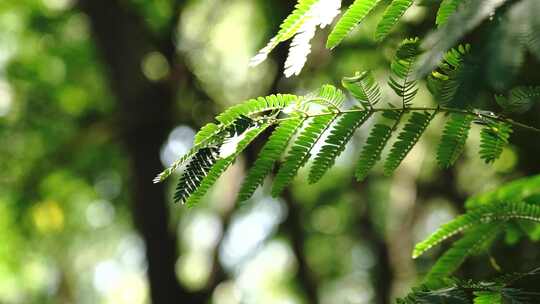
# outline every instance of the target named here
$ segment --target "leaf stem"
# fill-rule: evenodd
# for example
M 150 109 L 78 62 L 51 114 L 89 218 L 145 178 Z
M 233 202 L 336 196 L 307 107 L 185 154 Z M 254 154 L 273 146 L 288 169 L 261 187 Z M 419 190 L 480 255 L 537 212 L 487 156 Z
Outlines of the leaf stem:
M 333 115 L 341 115 L 346 113 L 359 112 L 363 112 L 368 111 L 373 113 L 377 112 L 398 111 L 402 111 L 403 113 L 421 111 L 435 111 L 435 114 L 444 113 L 454 113 L 466 115 L 474 116 L 480 119 L 489 119 L 498 121 L 510 124 L 519 128 L 534 132 L 540 133 L 540 129 L 535 127 L 531 126 L 515 121 L 511 119 L 488 114 L 479 112 L 472 110 L 444 107 L 409 107 L 405 108 L 398 109 L 394 108 L 382 108 L 360 109 L 341 110 L 337 113 L 333 111 L 331 112 L 324 112 L 313 114 L 305 113 L 307 118 L 320 116 Z M 291 118 L 282 118 L 276 120 L 276 123 L 286 120 Z

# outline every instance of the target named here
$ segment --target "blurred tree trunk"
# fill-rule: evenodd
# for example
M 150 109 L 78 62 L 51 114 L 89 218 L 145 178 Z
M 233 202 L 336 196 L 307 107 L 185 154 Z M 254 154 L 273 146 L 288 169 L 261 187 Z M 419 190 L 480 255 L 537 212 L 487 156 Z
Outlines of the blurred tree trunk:
M 176 52 L 171 36 L 166 37 L 166 41 L 158 41 L 145 25 L 142 19 L 127 8 L 124 2 L 115 0 L 79 0 L 79 7 L 89 18 L 98 50 L 104 62 L 109 77 L 112 93 L 117 98 L 118 130 L 130 160 L 131 170 L 130 190 L 132 194 L 132 211 L 136 227 L 146 244 L 146 252 L 151 299 L 153 303 L 204 303 L 204 299 L 209 298 L 209 293 L 190 293 L 178 283 L 175 272 L 175 267 L 177 256 L 177 241 L 175 233 L 169 229 L 169 216 L 163 184 L 153 184 L 152 180 L 161 166 L 159 156 L 161 147 L 168 133 L 173 127 L 172 115 L 177 86 L 174 81 L 151 82 L 142 74 L 141 63 L 147 52 L 159 51 L 169 60 L 169 64 L 175 61 Z M 171 27 L 176 26 L 176 22 L 172 22 Z

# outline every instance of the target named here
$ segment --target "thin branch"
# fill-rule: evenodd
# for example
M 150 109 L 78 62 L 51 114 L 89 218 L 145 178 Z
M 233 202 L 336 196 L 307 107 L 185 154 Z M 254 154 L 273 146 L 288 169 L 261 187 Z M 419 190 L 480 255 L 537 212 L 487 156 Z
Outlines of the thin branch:
M 342 115 L 346 113 L 358 112 L 362 112 L 369 111 L 374 113 L 377 112 L 390 112 L 401 111 L 405 113 L 408 112 L 431 111 L 437 111 L 436 115 L 440 113 L 446 114 L 451 113 L 456 113 L 466 115 L 474 116 L 480 119 L 489 119 L 507 123 L 512 125 L 526 130 L 535 132 L 540 133 L 540 129 L 513 120 L 508 118 L 493 115 L 482 113 L 478 111 L 444 107 L 410 107 L 406 108 L 383 108 L 361 109 L 341 110 L 337 113 L 333 111 L 331 112 L 325 112 L 313 114 L 305 113 L 303 114 L 308 118 L 320 116 L 335 115 Z M 277 123 L 292 118 L 284 118 L 276 120 Z

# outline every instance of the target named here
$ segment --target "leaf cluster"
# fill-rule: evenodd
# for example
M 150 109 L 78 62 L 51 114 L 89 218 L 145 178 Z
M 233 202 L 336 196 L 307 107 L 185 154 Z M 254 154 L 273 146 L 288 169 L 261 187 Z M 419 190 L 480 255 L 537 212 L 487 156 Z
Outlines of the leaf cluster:
M 540 176 L 533 176 L 514 181 L 495 190 L 470 198 L 466 203 L 467 212 L 451 221 L 441 226 L 426 239 L 416 245 L 413 252 L 413 258 L 417 258 L 427 251 L 448 239 L 458 234 L 463 234 L 462 238 L 458 239 L 436 262 L 424 279 L 424 283 L 433 286 L 440 286 L 442 281 L 453 273 L 465 260 L 469 256 L 485 250 L 503 233 L 508 233 L 518 237 L 526 237 L 534 240 L 538 237 L 534 232 L 540 221 Z M 531 226 L 525 223 L 536 223 Z
M 182 173 L 175 192 L 175 201 L 192 205 L 198 202 L 215 182 L 253 140 L 268 129 L 272 131 L 243 183 L 238 197 L 240 201 L 247 200 L 272 172 L 277 167 L 271 193 L 276 197 L 294 180 L 300 169 L 311 163 L 308 175 L 308 182 L 316 183 L 331 169 L 357 130 L 363 127 L 370 130 L 358 157 L 355 173 L 358 182 L 364 179 L 382 158 L 385 175 L 391 175 L 399 166 L 421 138 L 436 115 L 450 113 L 437 148 L 436 159 L 442 168 L 453 165 L 463 150 L 472 125 L 477 123 L 481 128 L 480 157 L 487 163 L 495 161 L 501 154 L 512 132 L 513 122 L 491 112 L 441 107 L 414 107 L 414 99 L 418 92 L 418 79 L 414 73 L 414 67 L 421 53 L 418 39 L 406 39 L 400 45 L 391 63 L 388 84 L 400 102 L 395 104 L 391 97 L 384 96 L 383 90 L 370 71 L 365 71 L 343 79 L 342 84 L 353 99 L 351 104 L 345 103 L 347 96 L 343 91 L 331 85 L 325 85 L 315 92 L 303 96 L 289 95 L 274 95 L 252 99 L 232 107 L 217 116 L 216 121 L 205 126 L 196 134 L 194 148 L 155 178 L 156 182 L 162 181 L 176 171 L 182 168 Z M 441 70 L 449 71 L 460 64 L 460 56 L 466 48 L 462 47 L 450 51 L 445 62 L 441 64 Z M 457 84 L 452 77 L 440 77 L 432 87 L 441 87 L 434 92 L 449 91 Z M 535 94 L 511 93 L 509 98 L 533 99 Z M 371 127 L 366 123 L 371 120 L 375 120 Z M 434 94 L 435 99 L 441 95 Z

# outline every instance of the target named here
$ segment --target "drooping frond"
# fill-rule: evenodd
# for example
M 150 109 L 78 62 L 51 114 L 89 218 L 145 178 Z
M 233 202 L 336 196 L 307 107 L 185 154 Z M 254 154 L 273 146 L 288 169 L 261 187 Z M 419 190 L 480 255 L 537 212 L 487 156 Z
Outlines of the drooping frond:
M 476 208 L 482 205 L 491 204 L 499 202 L 517 202 L 522 201 L 529 196 L 540 194 L 540 174 L 535 176 L 522 178 L 503 185 L 492 191 L 484 193 L 471 197 L 466 201 L 465 205 L 467 209 L 471 209 Z
M 286 149 L 289 142 L 298 129 L 301 127 L 305 119 L 304 117 L 295 116 L 282 122 L 274 131 L 262 149 L 252 168 L 249 170 L 240 190 L 238 200 L 240 201 L 244 201 L 251 197 L 256 188 L 263 183 L 265 177 L 270 173 L 274 165 L 279 159 Z
M 496 97 L 496 101 L 505 111 L 515 113 L 523 113 L 527 111 L 531 108 L 534 103 L 540 101 L 540 86 L 519 86 L 511 89 L 508 96 L 498 95 Z
M 422 47 L 426 52 L 419 61 L 418 70 L 418 74 L 422 76 L 431 72 L 438 64 L 445 53 L 451 48 L 466 34 L 478 26 L 481 22 L 490 17 L 497 8 L 504 4 L 508 0 L 476 0 L 474 1 L 469 1 L 464 5 L 459 5 L 457 11 L 449 17 L 447 22 L 425 38 Z
M 437 161 L 440 167 L 447 168 L 454 164 L 464 149 L 467 138 L 470 131 L 472 122 L 474 120 L 474 116 L 461 114 L 453 113 L 446 124 L 439 144 L 437 150 Z
M 344 77 L 342 80 L 342 84 L 352 95 L 365 109 L 369 109 L 373 107 L 380 102 L 381 98 L 381 90 L 379 84 L 378 84 L 370 71 L 366 71 L 362 73 L 357 72 L 355 76 L 349 77 Z
M 444 55 L 444 60 L 441 67 L 443 71 L 449 72 L 453 70 L 457 70 L 463 63 L 463 58 L 469 53 L 471 48 L 470 44 L 461 44 L 456 47 L 449 50 Z
M 468 290 L 463 289 L 453 285 L 449 287 L 445 286 L 444 288 L 432 289 L 425 285 L 420 285 L 422 286 L 413 289 L 406 297 L 397 299 L 396 302 L 398 304 L 431 304 L 435 303 L 440 304 L 446 303 L 459 304 L 472 304 L 468 297 Z
M 416 258 L 431 248 L 437 245 L 443 241 L 465 230 L 492 222 L 503 221 L 514 219 L 540 222 L 540 206 L 529 204 L 522 202 L 513 202 L 509 203 L 503 202 L 499 202 L 488 205 L 484 205 L 466 213 L 443 225 L 436 231 L 423 241 L 417 244 L 413 251 L 413 258 Z
M 391 175 L 418 141 L 435 115 L 427 112 L 413 112 L 410 118 L 404 126 L 398 137 L 397 141 L 393 145 L 387 158 L 384 165 L 384 173 L 387 175 Z
M 350 112 L 343 114 L 337 122 L 332 128 L 330 134 L 326 140 L 324 145 L 315 158 L 308 177 L 309 183 L 314 183 L 320 180 L 325 173 L 334 165 L 336 159 L 345 149 L 346 145 L 354 134 L 355 130 L 365 123 L 371 116 L 373 112 L 369 111 L 363 111 L 359 112 Z
M 480 153 L 480 157 L 487 163 L 493 162 L 499 158 L 502 152 L 504 147 L 508 142 L 509 137 L 512 132 L 512 127 L 508 123 L 502 122 L 489 121 L 486 126 L 483 127 L 481 132 Z
M 225 129 L 226 134 L 220 147 L 219 152 L 219 158 L 225 158 L 236 153 L 239 143 L 249 134 L 249 130 L 256 128 L 260 126 L 256 121 L 246 116 L 242 115 L 231 125 Z
M 195 146 L 195 147 L 191 149 L 185 154 L 177 160 L 170 166 L 161 172 L 153 179 L 153 183 L 158 183 L 162 182 L 172 175 L 177 170 L 184 165 L 202 149 L 202 147 Z
M 450 16 L 451 15 L 458 9 L 458 7 L 463 0 L 443 0 L 440 5 L 436 18 L 436 23 L 439 27 L 445 24 Z
M 200 185 L 202 181 L 206 176 L 207 173 L 217 161 L 219 153 L 219 148 L 215 147 L 210 148 L 203 148 L 198 151 L 187 165 L 185 170 L 177 185 L 174 197 L 174 202 L 185 202 L 193 192 L 195 192 Z
M 473 304 L 502 304 L 502 296 L 500 292 L 498 291 L 479 291 L 474 293 L 475 298 Z
M 419 139 L 436 113 L 453 113 L 445 128 L 437 154 L 438 163 L 445 168 L 454 163 L 463 149 L 473 121 L 483 125 L 481 154 L 487 162 L 498 157 L 511 132 L 510 126 L 521 126 L 530 130 L 536 129 L 487 111 L 444 107 L 409 107 L 417 90 L 416 79 L 412 73 L 419 50 L 417 39 L 408 39 L 401 43 L 392 66 L 391 87 L 403 100 L 403 106 L 397 107 L 389 102 L 386 107 L 376 107 L 382 99 L 382 91 L 370 72 L 360 73 L 343 79 L 343 85 L 360 102 L 352 108 L 344 106 L 345 96 L 341 90 L 331 85 L 322 86 L 318 91 L 303 96 L 287 95 L 273 95 L 254 99 L 230 108 L 216 117 L 217 122 L 205 125 L 196 135 L 193 148 L 157 177 L 155 181 L 161 181 L 179 169 L 184 168 L 176 197 L 179 201 L 191 203 L 198 201 L 252 139 L 269 126 L 277 127 L 260 154 L 242 187 L 239 199 L 244 200 L 250 197 L 289 146 L 285 159 L 276 176 L 272 194 L 277 195 L 288 185 L 307 162 L 313 159 L 313 166 L 309 172 L 309 182 L 316 182 L 333 166 L 337 157 L 343 152 L 353 133 L 367 121 L 373 113 L 379 113 L 388 121 L 380 121 L 372 128 L 359 156 L 359 162 L 355 172 L 356 178 L 361 181 L 380 159 L 383 151 L 405 114 L 410 114 L 410 119 L 403 127 L 384 164 L 384 172 L 389 175 L 396 169 Z M 455 94 L 455 85 L 451 81 L 465 62 L 463 58 L 468 52 L 468 46 L 461 46 L 448 52 L 443 63 L 432 77 L 437 81 L 434 92 L 451 100 Z M 509 94 L 507 98 L 519 103 L 538 94 L 530 88 L 519 88 Z M 311 153 L 315 146 L 320 147 L 318 155 Z
M 282 110 L 298 101 L 298 96 L 287 94 L 277 94 L 250 100 L 232 107 L 231 107 L 216 117 L 219 124 L 210 123 L 201 128 L 199 132 L 195 135 L 194 146 L 185 154 L 177 160 L 169 167 L 156 176 L 153 181 L 155 183 L 162 182 L 176 171 L 187 163 L 200 149 L 211 146 L 221 146 L 225 138 L 225 134 L 230 126 L 234 126 L 235 122 L 239 122 L 240 118 L 245 117 L 251 119 L 257 119 L 259 115 L 263 115 L 270 112 Z
M 272 196 L 278 196 L 293 179 L 296 175 L 298 171 L 307 161 L 311 156 L 311 151 L 324 132 L 328 129 L 337 116 L 335 113 L 327 115 L 317 116 L 306 122 L 307 125 L 295 141 L 284 162 L 276 175 L 272 189 Z
M 481 304 L 514 303 L 514 304 L 537 303 L 540 297 L 539 293 L 510 287 L 516 278 L 525 278 L 525 277 L 538 274 L 538 270 L 536 269 L 530 272 L 506 275 L 487 281 L 476 281 L 459 279 L 454 277 L 442 278 L 440 284 L 435 284 L 435 286 L 429 286 L 425 284 L 415 288 L 405 297 L 397 300 L 397 304 L 476 304 L 479 300 Z
M 398 21 L 412 4 L 413 4 L 414 0 L 393 0 L 386 9 L 380 22 L 378 23 L 375 35 L 376 40 L 381 41 L 385 38 Z
M 330 34 L 328 38 L 327 44 L 327 48 L 331 49 L 339 45 L 344 38 L 371 12 L 380 1 L 381 0 L 355 0 L 339 20 Z
M 481 225 L 486 215 L 490 216 L 494 206 L 486 206 L 477 210 L 471 211 L 459 216 L 453 220 L 447 223 L 442 225 L 426 239 L 415 246 L 412 257 L 415 259 L 433 247 L 439 244 L 445 240 L 459 233 L 476 225 Z
M 376 163 L 380 160 L 382 152 L 392 135 L 393 129 L 400 119 L 402 115 L 400 111 L 395 118 L 395 126 L 389 126 L 383 123 L 379 123 L 375 124 L 371 131 L 361 152 L 355 174 L 356 179 L 359 181 L 363 180 Z
M 321 87 L 318 92 L 316 96 L 308 99 L 308 101 L 321 104 L 326 107 L 336 110 L 340 108 L 345 100 L 345 96 L 343 92 L 339 89 L 332 85 L 325 84 Z
M 290 46 L 287 58 L 285 62 L 284 69 L 284 74 L 287 78 L 293 75 L 299 75 L 307 60 L 308 55 L 311 53 L 311 41 L 315 35 L 317 27 L 317 19 L 309 18 L 301 27 L 296 35 L 293 39 Z
M 459 46 L 450 50 L 445 54 L 444 59 L 439 65 L 438 70 L 432 72 L 428 77 L 428 88 L 438 103 L 442 105 L 448 105 L 463 104 L 465 101 L 456 102 L 456 96 L 462 95 L 457 92 L 462 89 L 463 83 L 467 81 L 466 76 L 468 70 L 465 67 L 465 58 L 470 51 L 470 45 L 459 45 Z
M 224 131 L 222 129 L 218 128 L 214 130 L 214 124 L 209 124 L 204 127 L 196 134 L 195 143 L 193 147 L 186 153 L 178 159 L 171 165 L 156 176 L 153 181 L 155 183 L 159 183 L 165 180 L 194 157 L 202 149 L 208 147 L 212 148 L 220 145 L 223 139 L 221 135 Z
M 284 21 L 279 32 L 264 48 L 260 50 L 258 54 L 251 59 L 250 65 L 254 66 L 265 60 L 270 52 L 280 43 L 294 37 L 291 43 L 288 56 L 286 60 L 284 73 L 286 77 L 299 74 L 303 67 L 311 50 L 311 41 L 315 34 L 317 27 L 323 28 L 332 22 L 333 19 L 339 14 L 341 5 L 341 0 L 300 0 L 292 14 Z
M 402 103 L 403 107 L 410 106 L 418 90 L 416 77 L 413 75 L 415 62 L 420 52 L 419 47 L 419 40 L 416 38 L 412 39 L 406 39 L 401 43 L 391 64 L 391 70 L 392 74 L 389 79 L 388 84 L 398 96 L 402 98 Z
M 279 42 L 284 41 L 293 37 L 297 31 L 305 21 L 307 14 L 310 10 L 319 0 L 299 0 L 294 9 L 292 13 L 284 20 L 280 26 L 280 30 L 276 36 L 279 37 Z
M 233 162 L 234 158 L 231 156 L 224 159 L 220 159 L 210 168 L 208 172 L 205 172 L 204 178 L 198 182 L 198 185 L 195 185 L 195 188 L 187 188 L 191 191 L 180 196 L 180 193 L 184 192 L 181 187 L 186 186 L 180 182 L 177 186 L 175 196 L 175 202 L 179 201 L 189 206 L 193 206 L 200 201 L 200 200 L 206 193 L 209 189 Z
M 255 66 L 262 62 L 266 59 L 268 55 L 278 44 L 287 40 L 293 37 L 305 22 L 308 17 L 308 13 L 314 4 L 321 0 L 299 0 L 294 9 L 292 13 L 284 20 L 280 26 L 280 29 L 276 36 L 274 36 L 264 48 L 260 50 L 258 54 L 251 59 L 250 64 L 251 66 Z
M 203 143 L 211 138 L 220 132 L 221 130 L 219 126 L 213 123 L 208 123 L 200 129 L 198 133 L 195 135 L 194 142 L 194 146 L 196 146 Z
M 311 53 L 311 42 L 319 25 L 322 28 L 331 23 L 332 21 L 339 13 L 341 5 L 341 0 L 320 0 L 313 5 L 307 13 L 305 21 L 298 30 L 290 46 L 288 56 L 285 63 L 284 75 L 287 77 L 294 75 L 299 75 L 307 60 L 307 56 Z
M 431 268 L 429 272 L 424 279 L 424 283 L 429 286 L 438 286 L 443 278 L 450 276 L 453 272 L 457 270 L 461 264 L 465 261 L 467 257 L 485 247 L 493 241 L 501 231 L 503 225 L 498 223 L 491 223 L 479 226 L 469 231 L 459 240 L 453 243 L 451 248 L 445 252 L 442 256 L 438 258 L 435 264 Z
M 266 112 L 284 109 L 292 103 L 297 101 L 298 97 L 294 95 L 284 94 L 278 94 L 276 95 L 272 95 L 265 97 L 260 97 L 256 99 L 252 99 L 240 104 L 231 107 L 216 117 L 217 121 L 226 126 L 233 123 L 241 116 L 246 116 L 254 119 L 253 115 L 260 114 Z
M 190 171 L 186 171 L 180 180 L 176 188 L 175 197 L 175 202 L 181 202 L 191 206 L 195 205 L 206 194 L 209 189 L 233 162 L 238 155 L 261 133 L 269 126 L 269 123 L 263 123 L 254 125 L 241 134 L 235 134 L 243 138 L 237 144 L 235 150 L 227 156 L 223 158 L 217 155 L 212 156 L 213 163 L 208 160 L 203 165 L 193 162 L 198 160 L 195 158 L 190 162 L 189 166 L 193 166 L 195 174 L 186 174 Z M 215 151 L 211 151 L 216 155 Z

